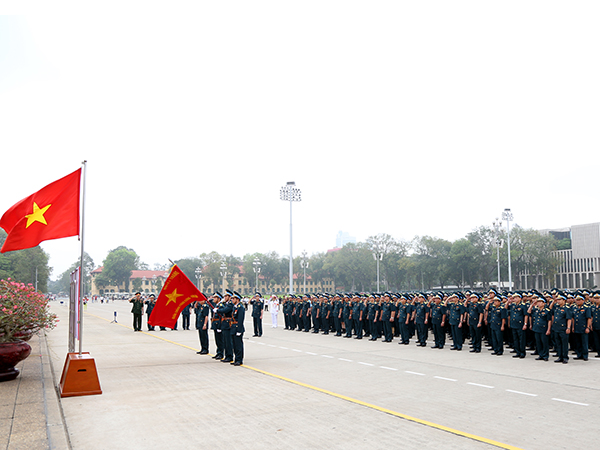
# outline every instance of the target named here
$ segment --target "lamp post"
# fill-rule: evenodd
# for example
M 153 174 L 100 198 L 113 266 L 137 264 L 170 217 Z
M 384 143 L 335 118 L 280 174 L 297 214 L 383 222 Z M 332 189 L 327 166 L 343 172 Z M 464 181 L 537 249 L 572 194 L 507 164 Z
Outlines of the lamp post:
M 377 265 L 377 292 L 380 292 L 380 273 L 379 264 L 380 262 L 383 258 L 383 253 L 380 249 L 378 245 L 373 253 L 373 256 L 376 261 Z
M 225 291 L 225 278 L 227 274 L 227 266 L 225 262 L 222 262 L 220 266 L 220 274 L 223 279 L 222 284 L 222 290 Z
M 510 238 L 510 221 L 514 219 L 511 211 L 508 207 L 502 212 L 502 219 L 507 221 L 507 231 L 508 253 L 508 267 L 509 287 L 509 291 L 512 291 L 512 282 L 511 261 Z
M 255 287 L 257 292 L 259 288 L 258 284 L 258 280 L 259 274 L 261 270 L 261 262 L 258 257 L 256 257 L 253 262 L 253 269 L 255 273 L 256 278 L 256 282 Z
M 202 276 L 202 269 L 199 267 L 198 266 L 195 270 L 195 275 L 197 282 L 197 287 L 199 291 L 200 289 L 200 280 Z
M 304 250 L 302 254 L 301 265 L 301 266 L 304 270 L 304 281 L 303 292 L 305 295 L 306 291 L 306 269 L 308 268 L 309 264 L 308 260 L 306 259 L 307 257 L 307 252 Z
M 495 235 L 497 251 L 497 270 L 498 288 L 500 288 L 500 275 L 501 277 L 500 270 L 500 259 L 499 255 L 500 241 L 500 229 L 501 223 L 499 219 L 500 218 L 496 218 L 493 224 Z
M 289 272 L 289 293 L 292 294 L 294 293 L 293 286 L 293 263 L 292 240 L 292 202 L 297 201 L 297 202 L 301 201 L 301 190 L 295 187 L 295 182 L 287 182 L 286 186 L 285 186 L 280 189 L 280 199 L 286 201 L 290 201 L 290 249 Z

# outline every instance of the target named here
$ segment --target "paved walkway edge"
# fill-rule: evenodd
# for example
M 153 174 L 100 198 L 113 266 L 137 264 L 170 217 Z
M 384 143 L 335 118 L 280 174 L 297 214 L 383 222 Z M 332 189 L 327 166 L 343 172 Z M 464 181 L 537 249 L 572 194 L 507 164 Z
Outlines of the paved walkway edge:
M 54 367 L 52 361 L 46 335 L 40 337 L 40 350 L 42 358 L 42 378 L 44 398 L 44 404 L 46 415 L 46 424 L 49 449 L 72 449 L 62 407 L 59 391 L 59 381 Z

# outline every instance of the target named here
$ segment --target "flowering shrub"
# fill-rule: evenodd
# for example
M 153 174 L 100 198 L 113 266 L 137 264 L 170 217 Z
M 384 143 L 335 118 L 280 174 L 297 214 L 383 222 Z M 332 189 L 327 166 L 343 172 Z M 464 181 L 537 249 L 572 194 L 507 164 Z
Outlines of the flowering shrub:
M 58 320 L 56 315 L 49 312 L 48 300 L 30 284 L 26 285 L 25 284 L 9 280 L 0 280 L 0 343 L 13 342 L 19 339 L 19 337 L 31 333 L 35 333 L 41 330 L 54 328 Z

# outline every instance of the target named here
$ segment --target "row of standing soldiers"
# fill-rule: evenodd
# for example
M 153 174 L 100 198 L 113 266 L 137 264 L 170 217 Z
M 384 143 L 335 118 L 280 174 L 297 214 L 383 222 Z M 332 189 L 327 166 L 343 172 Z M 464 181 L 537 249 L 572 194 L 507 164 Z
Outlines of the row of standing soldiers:
M 373 342 L 383 337 L 383 342 L 392 342 L 394 337 L 400 337 L 400 345 L 408 345 L 412 337 L 416 335 L 418 346 L 426 347 L 429 332 L 433 332 L 434 342 L 432 348 L 443 349 L 448 335 L 453 343 L 451 350 L 462 350 L 464 341 L 470 339 L 472 353 L 480 353 L 483 340 L 491 347 L 492 355 L 503 355 L 505 346 L 512 348 L 513 358 L 525 358 L 527 349 L 533 350 L 537 360 L 548 361 L 551 346 L 555 352 L 556 362 L 567 363 L 569 348 L 577 354 L 575 359 L 587 361 L 590 347 L 600 358 L 600 291 L 563 292 L 558 290 L 540 292 L 536 290 L 528 291 L 502 292 L 492 289 L 485 293 L 472 292 L 393 293 L 371 294 L 359 293 L 343 294 L 339 293 L 297 296 L 291 295 L 285 297 L 282 306 L 286 329 L 325 334 L 333 333 L 337 336 L 359 339 L 367 337 Z

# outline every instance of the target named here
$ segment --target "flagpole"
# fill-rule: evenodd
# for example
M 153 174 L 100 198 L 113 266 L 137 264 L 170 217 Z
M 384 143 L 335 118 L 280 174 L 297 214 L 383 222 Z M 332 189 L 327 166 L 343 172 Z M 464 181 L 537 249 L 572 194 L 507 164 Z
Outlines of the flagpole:
M 79 314 L 79 325 L 78 323 L 79 331 L 79 355 L 82 356 L 82 340 L 83 308 L 84 280 L 84 228 L 85 206 L 85 192 L 86 172 L 87 162 L 85 159 L 82 163 L 83 167 L 82 176 L 82 188 L 81 219 L 81 225 L 80 234 L 81 244 L 80 267 L 80 271 Z

